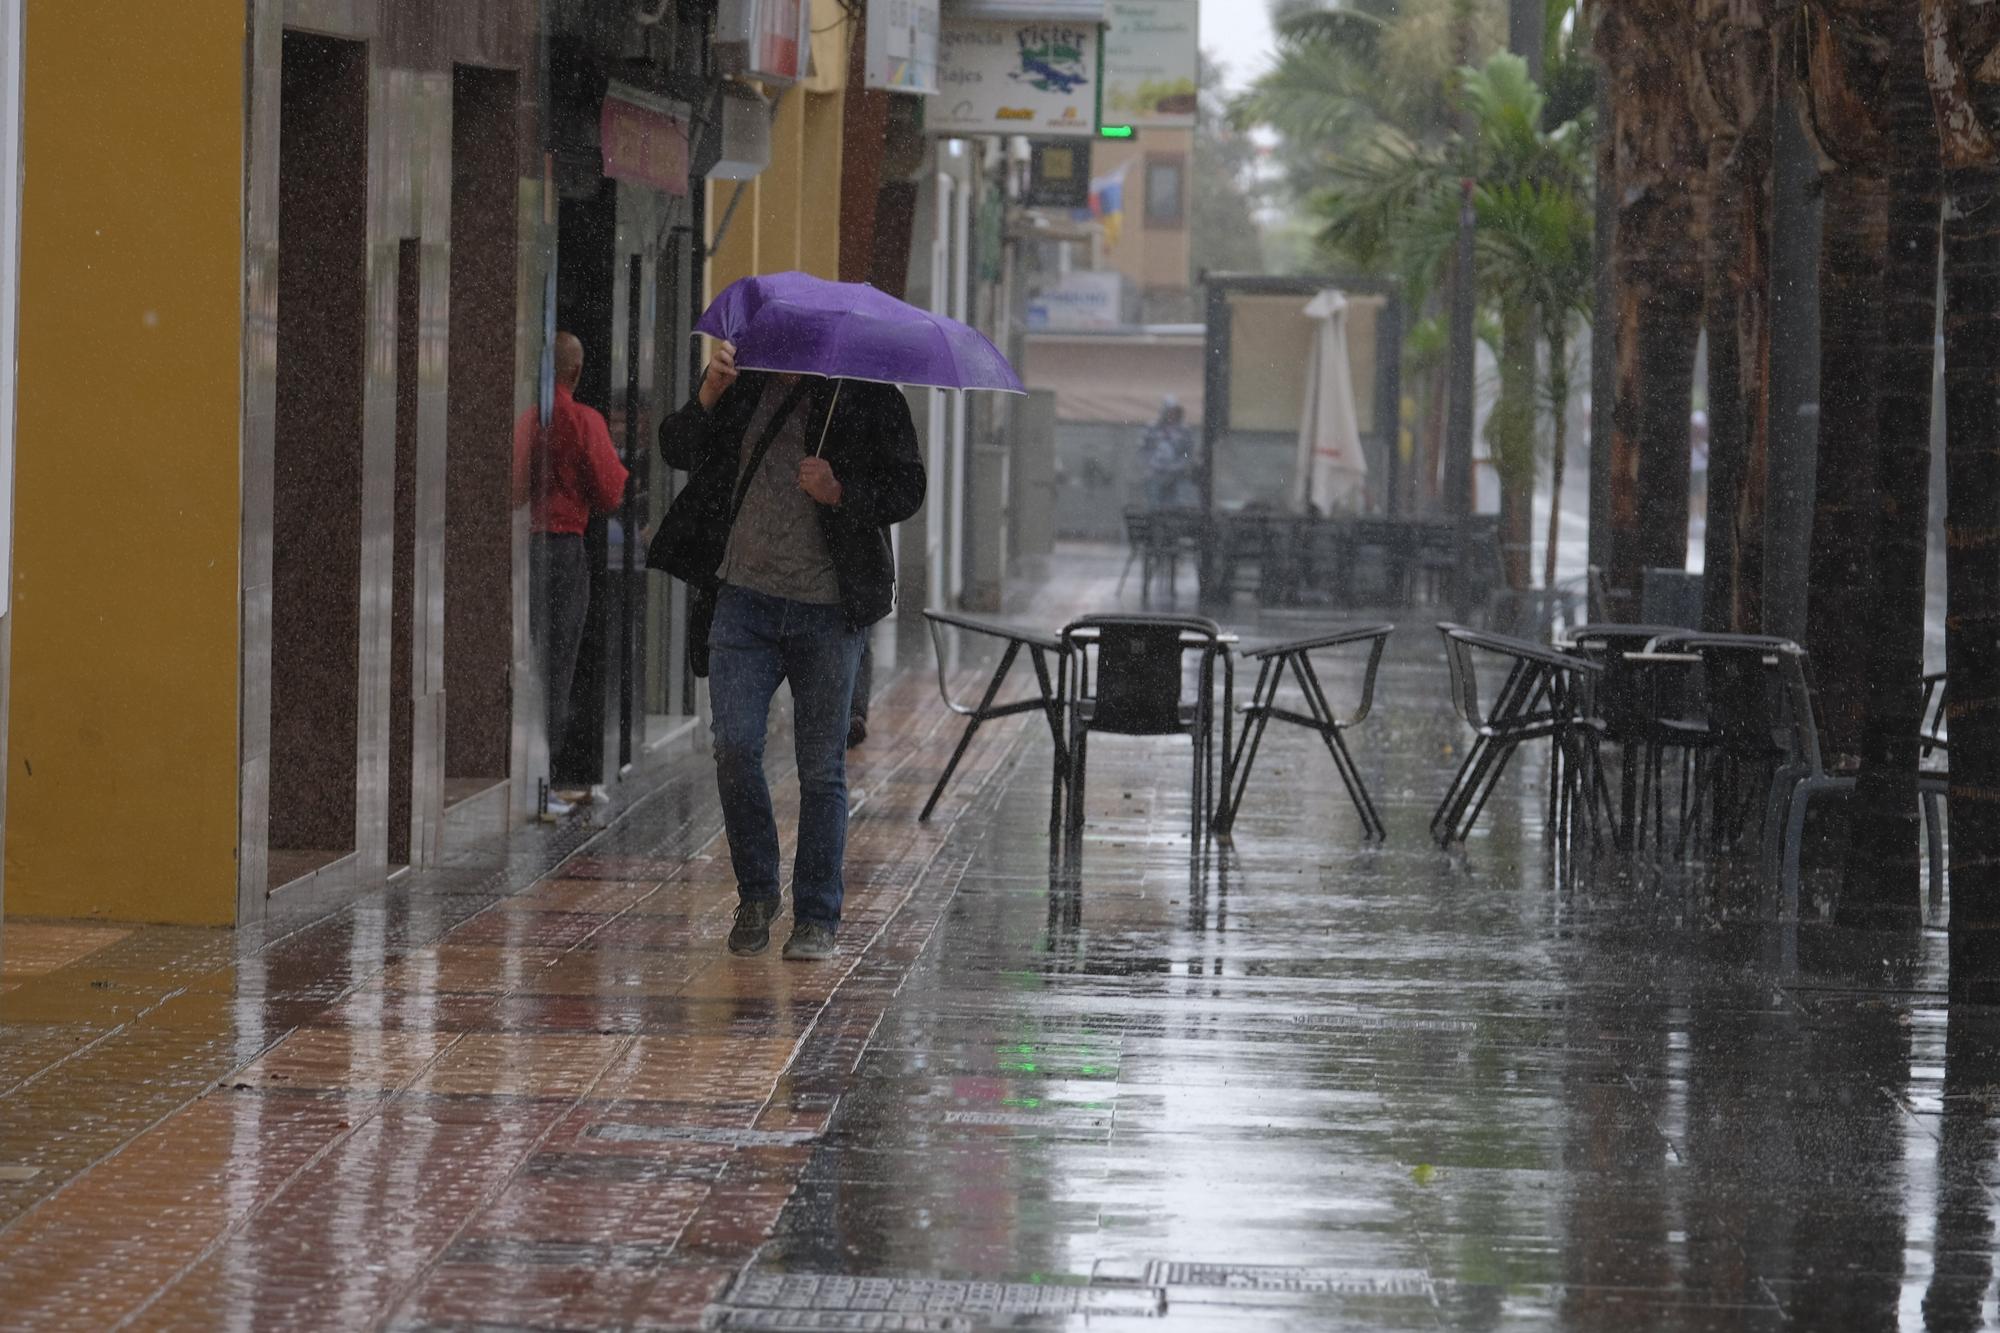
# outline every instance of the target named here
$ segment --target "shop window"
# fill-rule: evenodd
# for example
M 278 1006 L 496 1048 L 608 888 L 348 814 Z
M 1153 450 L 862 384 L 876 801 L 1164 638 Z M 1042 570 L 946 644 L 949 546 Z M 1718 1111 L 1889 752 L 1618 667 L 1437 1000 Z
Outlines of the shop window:
M 1185 157 L 1176 156 L 1148 157 L 1145 172 L 1145 221 L 1150 228 L 1179 228 L 1185 224 Z

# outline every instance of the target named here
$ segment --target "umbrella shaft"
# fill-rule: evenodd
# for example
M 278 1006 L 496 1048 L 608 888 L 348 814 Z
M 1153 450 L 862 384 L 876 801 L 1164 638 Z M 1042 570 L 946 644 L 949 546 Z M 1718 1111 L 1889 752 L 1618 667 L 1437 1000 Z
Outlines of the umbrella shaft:
M 820 439 L 815 449 L 814 456 L 818 457 L 822 455 L 824 447 L 833 417 L 843 385 L 842 381 L 836 380 L 836 387 L 825 418 Z

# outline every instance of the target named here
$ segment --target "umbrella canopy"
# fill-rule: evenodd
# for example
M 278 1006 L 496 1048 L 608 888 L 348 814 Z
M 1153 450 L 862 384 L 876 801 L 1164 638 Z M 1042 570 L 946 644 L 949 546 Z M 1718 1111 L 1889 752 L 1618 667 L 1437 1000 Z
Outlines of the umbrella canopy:
M 1347 300 L 1341 292 L 1330 290 L 1319 293 L 1303 312 L 1316 322 L 1301 420 L 1293 499 L 1294 508 L 1302 512 L 1309 503 L 1324 514 L 1361 507 L 1365 496 L 1367 464 L 1360 439 L 1347 337 Z
M 834 283 L 796 271 L 741 279 L 720 292 L 697 323 L 696 331 L 734 343 L 738 366 L 748 369 L 918 386 L 1025 393 L 1025 388 L 1004 356 L 985 336 L 959 321 L 920 309 L 866 285 Z

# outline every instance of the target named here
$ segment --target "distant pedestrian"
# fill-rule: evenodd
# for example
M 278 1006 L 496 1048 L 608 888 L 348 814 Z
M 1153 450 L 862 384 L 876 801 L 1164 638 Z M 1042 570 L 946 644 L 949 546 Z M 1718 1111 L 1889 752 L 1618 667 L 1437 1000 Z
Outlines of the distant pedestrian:
M 574 675 L 591 591 L 584 535 L 589 518 L 614 512 L 622 502 L 628 476 L 599 411 L 576 402 L 573 395 L 584 365 L 584 348 L 574 335 L 561 331 L 555 339 L 555 397 L 545 428 L 537 408 L 527 411 L 516 424 L 513 463 L 514 505 L 531 504 L 531 616 L 543 650 L 547 739 L 552 764 L 567 738 Z M 568 814 L 573 803 L 593 796 L 588 787 L 556 791 L 547 800 L 545 814 Z
M 649 552 L 649 564 L 689 579 L 701 595 L 692 638 L 704 642 L 709 680 L 718 785 L 740 903 L 727 947 L 735 954 L 758 954 L 769 946 L 770 925 L 782 908 L 778 832 L 763 764 L 770 706 L 781 681 L 790 685 L 801 802 L 793 881 L 794 926 L 784 957 L 814 961 L 832 957 L 842 908 L 848 808 L 844 747 L 867 628 L 893 608 L 895 572 L 888 527 L 913 515 L 925 501 L 926 478 L 906 400 L 894 386 L 861 381 L 834 381 L 736 369 L 732 343 L 720 343 L 694 400 L 662 423 L 658 437 L 666 465 L 693 473 Z
M 1168 395 L 1163 400 L 1160 415 L 1144 435 L 1141 454 L 1145 467 L 1147 507 L 1151 509 L 1194 508 L 1197 502 L 1194 483 L 1194 437 L 1186 423 L 1184 410 L 1175 395 Z

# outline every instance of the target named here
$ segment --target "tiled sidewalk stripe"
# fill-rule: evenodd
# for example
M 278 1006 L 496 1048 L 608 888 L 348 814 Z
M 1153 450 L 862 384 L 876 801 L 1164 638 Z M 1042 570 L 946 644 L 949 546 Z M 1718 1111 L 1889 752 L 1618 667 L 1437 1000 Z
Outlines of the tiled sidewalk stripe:
M 615 1095 L 575 1106 L 547 1146 L 571 1164 L 575 1149 L 623 1150 L 630 1183 L 606 1171 L 576 1182 L 573 1165 L 560 1175 L 536 1170 L 549 1153 L 527 1161 L 500 1201 L 467 1229 L 459 1246 L 441 1256 L 398 1306 L 397 1326 L 414 1328 L 493 1316 L 555 1324 L 681 1322 L 697 1316 L 741 1262 L 767 1237 L 808 1156 L 805 1148 L 721 1145 L 644 1133 L 639 1117 L 653 1113 Z M 899 981 L 893 970 L 913 957 L 910 897 L 939 876 L 926 873 L 946 841 L 950 825 L 919 829 L 905 801 L 883 800 L 858 821 L 851 847 L 896 870 L 872 881 L 844 939 L 845 964 L 779 1073 L 767 1081 L 747 1130 L 797 1145 L 822 1131 L 841 1085 Z M 556 1263 L 539 1265 L 530 1277 L 466 1259 L 499 1234 L 524 1231 L 534 1243 L 556 1239 L 660 1246 L 627 1254 L 648 1260 L 607 1275 Z M 899 790 L 898 777 L 942 761 L 935 751 L 948 722 L 866 780 L 870 790 Z M 975 795 L 1012 754 L 1014 736 L 998 732 L 966 782 Z M 699 1187 L 695 1196 L 659 1189 L 663 1171 Z M 706 1180 L 684 1168 L 705 1153 L 714 1165 Z M 549 1230 L 565 1226 L 605 1233 L 601 1236 L 551 1236 Z M 879 918 L 874 936 L 855 942 L 853 928 Z M 722 963 L 735 975 L 746 964 Z M 788 976 L 819 975 L 794 968 Z
M 127 1053 L 141 1058 L 134 1061 L 134 1071 L 149 1081 L 156 1081 L 154 1085 L 169 1095 L 179 1090 L 184 1098 L 184 1090 L 191 1086 L 206 1089 L 210 1076 L 217 1069 L 228 1069 L 228 1065 L 239 1062 L 227 1058 L 233 1052 L 241 1056 L 240 1044 L 227 1037 L 212 1037 L 196 1044 L 196 1050 L 192 1055 L 192 1059 L 182 1059 L 182 1057 L 170 1057 L 170 1061 L 187 1066 L 179 1077 L 170 1077 L 170 1079 L 160 1079 L 160 1066 L 155 1059 L 144 1059 L 144 1057 L 157 1057 L 165 1051 L 152 1051 L 143 1048 L 153 1041 L 173 1041 L 177 1037 L 172 1033 L 151 1033 L 147 1031 L 142 1036 L 128 1042 L 128 1047 L 139 1047 L 131 1050 Z M 118 1235 L 118 1222 L 114 1213 L 104 1213 L 105 1224 L 101 1234 L 108 1251 L 118 1251 L 119 1247 L 113 1242 L 117 1239 L 132 1239 L 144 1231 L 144 1227 L 137 1227 L 125 1233 L 123 1238 Z M 273 971 L 271 966 L 276 960 L 276 955 L 282 955 L 286 949 L 295 949 L 314 935 L 314 931 L 305 931 L 299 935 L 272 947 L 260 961 L 266 965 L 265 971 Z M 125 1143 L 136 1143 L 146 1132 L 144 1125 L 140 1125 L 137 1133 L 130 1133 L 130 1129 L 119 1127 L 125 1132 L 115 1135 Z M 152 1123 L 156 1128 L 172 1122 L 172 1111 L 186 1107 L 186 1101 L 182 1101 L 179 1107 L 168 1107 L 166 1114 L 156 1118 Z M 18 1131 L 29 1118 L 46 1124 L 46 1117 L 19 1117 L 10 1117 L 10 1124 Z M 80 1057 L 72 1057 L 72 1059 L 83 1059 L 87 1062 L 93 1054 L 102 1056 L 105 1047 L 99 1047 L 94 1051 L 87 1051 Z M 58 1089 L 58 1084 L 68 1086 L 68 1076 L 58 1081 L 50 1081 L 46 1087 L 55 1094 Z M 18 1242 L 12 1234 L 6 1237 L 6 1249 L 18 1249 Z M 123 1289 L 100 1289 L 100 1296 L 107 1297 Z M 209 934 L 203 942 L 211 946 L 217 938 Z M 66 1093 L 66 1099 L 74 1100 L 74 1087 L 70 1087 Z M 113 1170 L 105 1181 L 125 1175 Z M 527 875 L 516 866 L 513 875 Z M 240 1225 L 246 1216 L 237 1218 L 233 1225 Z M 229 1223 L 224 1223 L 224 1235 L 228 1235 Z M 468 920 L 478 918 L 478 911 L 474 911 Z M 166 1140 L 174 1139 L 173 1133 L 167 1133 Z M 168 1253 L 171 1247 L 164 1247 L 160 1253 Z M 327 1001 L 316 1001 L 316 1006 L 323 1005 Z M 347 991 L 352 994 L 352 980 Z M 347 1125 L 342 1125 L 342 1129 L 353 1129 Z M 21 1108 L 16 1105 L 11 1111 L 17 1111 Z M 123 1220 L 129 1223 L 133 1220 L 129 1217 Z M 202 959 L 206 964 L 213 960 L 209 959 Z M 74 1180 L 74 1170 L 69 1177 Z M 337 991 L 331 995 L 339 995 Z M 64 1209 L 64 1213 L 68 1213 L 68 1209 Z M 169 969 L 160 969 L 161 972 Z M 553 857 L 547 857 L 552 861 Z
M 554 1325 L 691 1326 L 725 1283 L 769 1236 L 810 1155 L 810 1141 L 823 1131 L 867 1041 L 951 897 L 965 862 L 938 863 L 952 825 L 924 829 L 914 823 L 915 806 L 907 799 L 877 805 L 857 828 L 857 842 L 885 840 L 880 859 L 897 870 L 870 893 L 891 892 L 882 923 L 854 955 L 754 1115 L 749 1138 L 682 1124 L 645 1125 L 626 1102 L 579 1106 L 551 1146 L 567 1141 L 577 1148 L 652 1150 L 591 1177 L 589 1222 L 627 1244 L 678 1218 L 667 1250 L 627 1251 L 646 1260 L 611 1275 L 558 1264 L 540 1265 L 530 1279 L 464 1260 L 495 1226 L 545 1230 L 552 1215 L 585 1216 L 568 1193 L 530 1162 L 507 1201 L 468 1233 L 466 1246 L 445 1257 L 404 1306 L 397 1327 L 420 1328 L 495 1315 Z M 714 1167 L 699 1195 L 678 1209 L 642 1177 L 687 1169 L 690 1157 L 706 1148 Z M 1019 733 L 997 731 L 966 779 L 967 806 L 977 809 L 991 780 L 1012 763 Z M 896 764 L 890 776 L 924 766 L 937 757 L 923 753 Z M 633 1177 L 630 1184 L 609 1176 L 621 1169 Z
M 479 852 L 395 886 L 234 959 L 240 943 L 223 932 L 163 929 L 141 930 L 89 956 L 81 967 L 33 977 L 0 1000 L 12 1050 L 40 1049 L 43 1058 L 13 1056 L 16 1080 L 0 1094 L 0 1161 L 32 1168 L 33 1174 L 0 1182 L 0 1234 L 87 1170 L 191 1103 L 212 1085 L 372 979 L 328 969 L 325 942 L 353 932 L 355 918 L 382 918 L 383 950 L 372 973 L 377 976 L 594 848 L 616 846 L 643 830 L 655 848 L 680 845 L 720 829 L 704 768 L 683 766 L 603 829 L 568 823 L 550 832 L 519 832 L 501 868 L 487 872 L 467 865 Z M 229 1035 L 154 1026 L 153 1021 L 182 1009 L 222 1012 Z M 907 667 L 889 691 L 922 696 L 930 687 L 927 673 Z M 29 1042 L 21 1025 L 41 1014 L 68 1020 L 51 1035 Z M 272 1020 L 246 1047 L 240 1014 L 250 1005 Z M 77 1084 L 117 1090 L 117 1096 L 96 1103 L 75 1094 Z M 679 820 L 652 820 L 646 816 L 675 801 L 689 812 Z M 261 995 L 252 979 L 304 974 L 306 984 L 265 983 Z M 949 729 L 949 717 L 937 719 L 924 741 L 932 742 Z M 77 1028 L 78 1011 L 105 1015 L 93 1027 Z M 77 983 L 81 971 L 103 983 L 87 991 Z
M 396 947 L 421 948 L 419 939 L 398 938 L 393 917 L 421 921 L 432 938 L 489 905 L 495 894 L 529 886 L 599 831 L 566 824 L 553 832 L 519 834 L 503 868 L 483 875 L 470 895 L 461 890 L 467 873 L 461 864 L 401 882 L 334 915 L 238 955 L 251 940 L 219 931 L 145 928 L 65 969 L 31 979 L 0 999 L 0 1023 L 12 1032 L 36 1017 L 104 1012 L 104 1023 L 68 1050 L 0 1093 L 0 1159 L 42 1167 L 39 1176 L 20 1184 L 0 1183 L 0 1246 L 13 1228 L 88 1171 L 189 1106 L 233 1070 L 247 1064 L 364 979 L 336 973 L 339 990 L 328 991 L 325 939 L 353 933 L 355 918 L 384 917 L 382 969 L 397 961 Z M 458 904 L 462 916 L 430 920 L 424 908 L 440 897 Z M 246 1037 L 245 1010 L 270 1020 L 262 1032 Z M 310 976 L 306 984 L 260 983 L 257 978 Z M 441 896 L 425 893 L 433 881 L 452 889 Z
M 328 923 L 323 923 L 318 927 L 311 927 L 283 941 L 279 941 L 260 955 L 252 955 L 251 963 L 258 966 L 258 970 L 267 975 L 284 969 L 284 955 L 293 951 L 300 953 L 310 953 L 315 935 L 323 935 L 332 929 Z M 317 979 L 308 982 L 307 991 L 316 991 L 316 995 L 308 998 L 305 993 L 300 993 L 300 1009 L 305 1009 L 309 1005 L 314 1009 L 322 1009 L 330 999 L 340 999 L 340 997 L 352 997 L 359 985 L 364 985 L 359 977 L 347 977 L 343 974 L 340 978 L 340 984 L 335 987 L 328 987 L 325 982 Z M 496 909 L 497 905 L 490 899 L 483 899 L 477 895 L 454 895 L 462 903 L 472 903 L 472 910 L 450 926 L 445 924 L 448 919 L 436 919 L 426 934 L 435 939 L 448 939 L 450 932 L 477 919 L 489 909 Z M 233 1043 L 224 1043 L 212 1051 L 201 1049 L 194 1054 L 194 1064 L 201 1070 L 180 1081 L 180 1087 L 185 1087 L 191 1083 L 205 1090 L 208 1085 L 208 1073 L 218 1066 L 218 1058 L 231 1049 L 242 1055 L 239 1039 Z M 341 1120 L 337 1128 L 345 1132 L 332 1143 L 323 1143 L 315 1150 L 321 1153 L 332 1153 L 339 1143 L 353 1137 L 363 1129 L 361 1123 L 350 1123 Z M 118 1235 L 118 1224 L 112 1215 L 106 1215 L 106 1226 L 102 1232 L 102 1239 L 108 1243 L 105 1248 L 114 1251 L 121 1248 L 111 1241 L 118 1239 L 132 1239 L 133 1231 L 125 1231 L 123 1236 Z M 630 835 L 638 825 L 636 814 L 645 804 L 641 803 L 623 819 L 627 823 L 621 823 L 609 831 L 604 831 L 604 835 L 600 835 L 604 841 L 613 841 L 607 835 Z M 230 1242 L 230 1236 L 235 1231 L 239 1231 L 253 1214 L 243 1213 L 230 1221 L 222 1222 L 222 1237 L 217 1237 L 215 1245 L 223 1245 Z M 924 755 L 924 750 L 929 747 L 918 747 L 918 755 L 913 755 L 894 766 L 882 781 L 882 787 L 887 790 L 896 776 L 896 772 L 906 768 L 915 759 L 928 759 L 928 755 Z M 500 879 L 516 879 L 532 875 L 532 871 L 523 871 L 517 863 L 505 870 L 490 876 L 483 887 L 488 887 Z M 848 1051 L 840 1051 L 840 1055 L 845 1055 L 848 1067 L 852 1067 L 852 1052 L 859 1048 L 853 1043 L 866 1040 L 866 1033 L 849 1033 L 848 1038 Z M 397 957 L 410 957 L 407 952 L 402 955 L 396 955 L 392 949 L 384 949 L 375 975 L 380 975 Z M 173 1323 L 170 1314 L 176 1307 L 171 1300 L 156 1309 L 156 1315 L 168 1323 Z M 140 1068 L 147 1076 L 158 1072 L 155 1067 L 150 1067 L 153 1061 L 140 1061 Z M 669 840 L 678 835 L 686 838 L 686 823 L 679 829 L 675 829 L 666 835 Z M 266 1155 L 266 1159 L 259 1164 L 263 1167 L 272 1167 L 280 1155 Z M 113 1181 L 125 1174 L 118 1171 L 110 1171 L 106 1177 L 106 1185 L 110 1185 Z M 349 914 L 370 912 L 370 905 L 366 903 L 351 910 Z M 270 1177 L 270 1171 L 263 1171 L 258 1178 L 271 1183 L 279 1183 Z M 172 1114 L 157 1121 L 153 1125 L 172 1125 Z M 117 1289 L 102 1289 L 99 1294 L 109 1298 L 116 1294 Z M 267 1111 L 261 1115 L 267 1120 L 283 1114 L 275 1111 Z M 232 998 L 225 995 L 217 995 L 218 1003 L 229 1003 Z M 134 1143 L 140 1137 L 144 1137 L 144 1131 L 138 1135 L 126 1138 L 126 1143 Z M 3 1244 L 10 1249 L 15 1246 L 9 1241 L 14 1241 L 14 1237 L 7 1237 Z M 270 1029 L 266 1036 L 283 1031 L 287 1033 L 291 1029 Z M 258 1003 L 255 997 L 235 997 L 251 1003 Z M 172 1133 L 166 1133 L 162 1139 L 169 1142 L 177 1136 Z M 994 747 L 998 753 L 1004 754 L 1009 747 Z M 214 943 L 215 935 L 207 935 L 205 943 Z M 185 993 L 168 993 L 168 999 L 179 997 Z M 370 1131 L 370 1137 L 380 1137 L 380 1131 Z M 833 1033 L 837 1029 L 832 1025 L 828 1025 L 827 1033 Z M 609 921 L 618 921 L 619 917 L 610 917 L 606 923 L 599 923 L 604 926 Z M 267 1040 L 264 1044 L 264 1051 L 270 1051 L 270 1044 Z M 437 931 L 441 924 L 445 929 L 441 936 Z M 939 727 L 933 731 L 942 731 L 945 726 L 941 722 Z M 410 935 L 409 939 L 423 939 L 418 935 Z M 280 1185 L 280 1193 L 286 1193 L 285 1185 Z M 554 857 L 543 857 L 548 861 L 554 861 Z M 675 865 L 684 865 L 684 861 L 676 861 Z M 162 1258 L 166 1252 L 173 1247 L 166 1247 L 166 1251 L 162 1251 Z M 670 1283 L 656 1283 L 656 1287 L 660 1285 L 670 1285 Z M 968 786 L 973 776 L 968 774 Z M 380 905 L 374 905 L 376 911 L 380 911 Z M 375 1109 L 380 1109 L 380 1103 L 376 1103 Z M 222 1069 L 226 1069 L 226 1063 L 221 1064 Z M 212 963 L 212 958 L 203 960 Z M 171 1082 L 165 1087 L 174 1087 Z M 195 1285 L 201 1285 L 197 1278 Z M 794 1107 L 794 1109 L 804 1109 L 804 1107 Z M 186 1259 L 186 1255 L 182 1254 L 182 1259 Z M 655 841 L 660 841 L 657 834 Z M 270 1003 L 267 998 L 263 1003 Z M 64 1079 L 64 1083 L 68 1083 L 68 1079 Z M 64 1209 L 64 1213 L 68 1213 L 68 1209 Z M 240 1249 L 240 1245 L 236 1245 L 236 1249 Z M 440 1051 L 440 1057 L 445 1054 Z M 265 1234 L 260 1231 L 260 1237 Z M 69 1313 L 75 1313 L 73 1308 Z M 896 849 L 897 852 L 905 849 Z M 207 1268 L 215 1265 L 206 1265 Z M 886 807 L 887 803 L 881 803 Z

